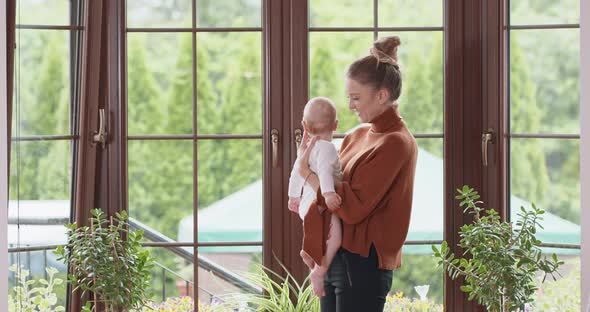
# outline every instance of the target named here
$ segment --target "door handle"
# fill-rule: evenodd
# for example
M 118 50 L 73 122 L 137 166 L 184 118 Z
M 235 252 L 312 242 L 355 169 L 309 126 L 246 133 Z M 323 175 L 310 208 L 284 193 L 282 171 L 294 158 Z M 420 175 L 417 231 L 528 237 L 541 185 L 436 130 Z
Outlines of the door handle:
M 278 152 L 279 146 L 278 148 L 279 142 L 279 131 L 276 129 L 272 129 L 271 132 L 272 153 L 272 167 L 277 167 L 278 165 Z
M 481 141 L 482 147 L 482 158 L 483 164 L 484 166 L 488 166 L 488 148 L 489 144 L 493 144 L 494 142 L 494 133 L 493 129 L 489 128 L 488 131 L 482 134 L 482 143 Z
M 106 126 L 105 113 L 105 109 L 99 109 L 99 127 L 98 132 L 94 132 L 93 135 L 92 142 L 95 143 L 102 144 L 100 145 L 104 148 L 105 146 L 107 137 Z
M 296 146 L 297 151 L 298 150 L 302 142 L 303 133 L 301 129 L 295 129 L 294 134 Z

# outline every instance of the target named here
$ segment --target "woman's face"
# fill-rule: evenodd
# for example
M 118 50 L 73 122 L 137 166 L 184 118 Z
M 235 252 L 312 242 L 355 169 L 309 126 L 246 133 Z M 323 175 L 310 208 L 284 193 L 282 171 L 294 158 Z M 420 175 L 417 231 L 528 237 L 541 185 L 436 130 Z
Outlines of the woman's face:
M 384 101 L 382 101 L 383 95 L 383 90 L 379 91 L 374 89 L 372 86 L 363 84 L 351 78 L 346 78 L 346 91 L 349 102 L 349 109 L 356 113 L 361 122 L 365 123 L 369 122 L 382 113 L 386 107 Z

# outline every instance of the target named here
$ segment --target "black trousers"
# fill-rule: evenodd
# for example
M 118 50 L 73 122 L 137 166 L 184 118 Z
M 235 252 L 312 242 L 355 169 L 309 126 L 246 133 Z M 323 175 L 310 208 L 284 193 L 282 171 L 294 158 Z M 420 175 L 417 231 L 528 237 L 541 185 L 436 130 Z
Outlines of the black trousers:
M 393 270 L 382 270 L 378 268 L 378 257 L 374 246 L 371 246 L 370 253 L 367 258 L 361 256 L 350 252 L 342 248 L 338 252 L 333 261 L 327 273 L 324 286 L 326 295 L 320 299 L 322 312 L 383 312 L 386 297 L 391 287 L 393 274 Z

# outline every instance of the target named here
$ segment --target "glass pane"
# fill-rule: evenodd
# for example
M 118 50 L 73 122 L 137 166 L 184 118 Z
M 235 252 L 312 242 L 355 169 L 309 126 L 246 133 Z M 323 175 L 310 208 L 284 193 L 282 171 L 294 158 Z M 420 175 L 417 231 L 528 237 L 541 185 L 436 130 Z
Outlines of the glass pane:
M 13 136 L 38 135 L 66 135 L 70 133 L 70 55 L 69 51 L 70 43 L 69 31 L 45 30 L 17 30 L 17 48 L 15 66 L 15 100 Z
M 403 86 L 401 96 L 398 101 L 400 105 L 400 112 L 411 131 L 415 134 L 423 133 L 434 134 L 443 133 L 443 122 L 444 118 L 443 109 L 444 94 L 443 37 L 443 32 L 401 32 L 397 33 L 379 33 L 380 37 L 396 35 L 402 40 L 398 55 L 401 66 Z
M 309 25 L 312 27 L 373 27 L 374 25 L 372 0 L 369 2 L 365 0 L 344 0 L 340 1 L 324 0 L 309 0 Z
M 17 24 L 34 25 L 70 25 L 70 0 L 17 0 L 17 5 L 16 18 Z
M 150 291 L 154 294 L 153 300 L 153 305 L 158 306 L 163 306 L 167 300 L 172 302 L 174 297 L 192 297 L 194 292 L 194 278 L 193 253 L 185 250 L 191 248 L 175 247 L 166 248 L 164 247 L 150 247 L 148 249 L 155 260 L 155 265 L 152 271 L 152 278 Z M 185 311 L 193 311 L 191 310 L 182 310 Z
M 191 0 L 127 0 L 127 27 L 134 28 L 171 28 L 192 27 L 192 9 Z
M 239 282 L 256 287 L 252 280 L 247 277 L 248 274 L 256 274 L 262 263 L 262 246 L 256 247 L 249 247 L 251 250 L 245 250 L 244 247 L 202 247 L 198 248 L 200 265 L 199 270 L 199 297 L 202 303 L 210 303 L 223 302 L 234 295 L 252 293 L 255 289 L 237 286 L 235 282 Z M 215 271 L 207 271 L 206 263 L 214 264 L 223 270 L 235 276 L 236 280 L 231 280 L 227 278 L 223 278 Z
M 179 222 L 186 216 L 192 216 L 193 210 L 193 141 L 188 140 L 184 141 L 129 141 L 128 177 L 130 218 L 133 218 L 173 240 L 177 239 Z M 188 235 L 185 241 L 192 242 L 192 235 Z
M 426 248 L 432 251 L 430 245 L 424 246 L 404 246 L 403 251 L 403 264 L 400 269 L 394 270 L 392 286 L 387 301 L 385 311 L 395 311 L 394 308 L 401 306 L 411 307 L 406 311 L 443 311 L 443 274 L 442 267 L 438 266 L 436 261 L 431 252 L 424 251 Z M 428 291 L 425 300 L 420 300 L 421 298 L 415 288 L 417 286 L 428 286 Z
M 542 1 L 538 0 L 514 0 L 510 2 L 511 25 L 530 24 L 536 25 L 539 24 L 560 24 L 579 23 L 579 18 L 580 14 L 579 7 L 580 1 L 576 0 Z
M 22 142 L 12 142 L 11 153 L 10 188 L 10 199 L 19 201 L 26 200 L 69 200 L 71 193 L 72 162 L 71 158 L 70 141 L 34 141 Z
M 128 131 L 130 135 L 147 134 L 193 134 L 192 119 L 193 96 L 192 89 L 192 38 L 190 33 L 128 33 L 127 37 L 128 43 L 127 59 L 128 73 Z
M 197 3 L 197 27 L 261 27 L 262 0 L 199 0 Z
M 8 244 L 14 247 L 21 247 L 51 245 L 65 244 L 67 241 L 65 224 L 69 223 L 71 204 L 70 200 L 9 200 Z M 49 256 L 54 262 L 55 258 L 52 253 Z M 55 263 L 51 266 L 57 265 Z
M 356 60 L 369 54 L 369 50 L 372 45 L 373 39 L 373 33 L 366 32 L 362 33 L 354 32 L 335 32 L 331 33 L 323 32 L 311 32 L 309 35 L 310 49 L 309 53 L 310 57 L 309 70 L 309 89 L 310 97 L 323 96 L 331 98 L 337 106 L 339 123 L 336 133 L 345 133 L 358 125 L 359 121 L 356 115 L 349 110 L 347 97 L 345 93 L 345 75 L 349 65 Z
M 22 299 L 19 300 L 15 295 L 17 290 L 15 287 L 24 287 L 30 290 L 37 288 L 48 289 L 57 299 L 55 303 L 48 307 L 46 311 L 53 311 L 60 306 L 65 308 L 67 301 L 67 290 L 66 286 L 67 274 L 67 266 L 60 261 L 57 261 L 57 256 L 53 255 L 52 250 L 44 251 L 18 252 L 9 252 L 8 259 L 9 268 L 8 279 L 8 311 L 18 311 L 12 306 L 18 302 L 24 306 L 29 302 Z M 47 281 L 50 285 L 45 285 L 41 283 L 42 278 Z M 27 287 L 26 283 L 31 283 Z M 17 247 L 9 245 L 9 247 Z
M 538 280 L 537 285 L 540 288 L 534 296 L 535 311 L 555 311 L 556 307 L 559 307 L 559 311 L 581 311 L 581 293 L 580 284 L 581 274 L 579 250 L 570 251 L 572 250 L 561 249 L 553 252 L 557 253 L 559 260 L 566 262 L 557 272 L 561 273 L 556 275 L 557 280 L 555 282 L 552 277 L 547 277 L 546 281 L 542 284 Z
M 247 273 L 254 273 L 258 272 L 257 267 L 258 266 L 262 265 L 262 246 L 253 246 L 246 249 L 242 246 L 225 246 L 221 247 L 198 247 L 199 256 L 222 267 L 226 270 L 233 273 L 243 276 L 247 275 Z
M 535 203 L 538 207 L 546 210 L 543 223 L 544 229 L 539 231 L 539 239 L 544 242 L 553 243 L 580 244 L 580 188 L 579 155 L 579 140 L 511 139 L 511 217 L 514 221 L 520 206 L 530 207 L 530 203 Z
M 418 240 L 443 240 L 443 235 L 444 219 L 443 215 L 444 209 L 444 188 L 443 143 L 443 139 L 418 139 L 418 156 L 414 186 L 411 222 L 407 240 L 415 241 Z M 425 246 L 425 252 L 431 250 L 429 246 Z M 423 195 L 428 193 L 428 197 Z
M 510 93 L 511 132 L 516 133 L 579 133 L 580 129 L 579 118 L 579 45 L 571 43 L 580 42 L 579 29 L 563 29 L 559 30 L 543 30 L 511 31 L 510 63 L 510 72 L 511 76 Z M 549 41 L 552 47 L 546 46 Z
M 199 242 L 244 241 L 262 241 L 263 204 L 262 199 L 262 140 L 198 140 L 198 185 L 199 203 L 198 228 Z M 193 232 L 193 219 L 182 219 L 179 235 L 186 235 Z
M 443 27 L 443 0 L 379 0 L 378 6 L 379 22 L 379 27 Z
M 197 33 L 197 94 L 198 118 L 197 122 L 199 134 L 260 134 L 262 130 L 262 96 L 261 33 L 257 32 L 248 33 L 240 32 L 232 33 Z

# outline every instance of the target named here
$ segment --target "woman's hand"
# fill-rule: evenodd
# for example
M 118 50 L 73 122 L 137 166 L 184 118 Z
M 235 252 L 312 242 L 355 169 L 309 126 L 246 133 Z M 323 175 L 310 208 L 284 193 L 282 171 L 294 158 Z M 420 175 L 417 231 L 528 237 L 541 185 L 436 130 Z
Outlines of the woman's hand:
M 310 137 L 307 131 L 304 131 L 302 141 L 298 149 L 297 154 L 300 159 L 299 168 L 299 174 L 304 178 L 308 177 L 312 172 L 309 166 L 309 158 L 312 150 L 319 137 L 315 136 L 310 141 Z
M 300 198 L 294 197 L 289 197 L 288 204 L 288 206 L 289 210 L 295 213 L 299 213 Z

